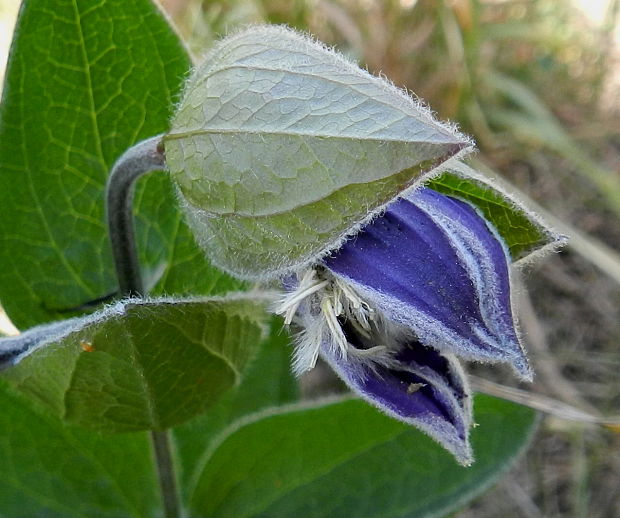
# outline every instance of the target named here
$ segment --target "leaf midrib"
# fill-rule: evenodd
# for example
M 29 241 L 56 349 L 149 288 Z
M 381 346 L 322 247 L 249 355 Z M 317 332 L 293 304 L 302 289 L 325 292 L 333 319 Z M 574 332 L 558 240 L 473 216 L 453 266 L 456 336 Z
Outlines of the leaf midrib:
M 74 8 L 75 20 L 75 24 L 78 32 L 80 45 L 79 46 L 84 65 L 83 66 L 88 93 L 88 100 L 90 105 L 90 109 L 89 113 L 92 125 L 92 129 L 94 133 L 96 152 L 104 169 L 106 164 L 101 144 L 101 134 L 96 114 L 96 105 L 93 93 L 93 86 L 90 65 L 87 54 L 84 35 L 82 25 L 82 18 L 77 4 L 77 0 L 72 0 L 72 5 Z M 91 6 L 91 11 L 95 10 L 97 6 Z M 85 11 L 88 15 L 89 10 Z
M 52 244 L 58 258 L 61 263 L 74 280 L 76 284 L 82 288 L 85 293 L 92 294 L 92 290 L 84 281 L 81 276 L 74 267 L 67 259 L 56 238 L 43 211 L 39 195 L 35 187 L 32 176 L 32 167 L 29 157 L 29 153 L 22 147 L 23 164 L 25 164 L 30 191 L 32 195 L 44 229 L 49 238 L 49 242 Z M 92 124 L 92 128 L 96 138 L 96 153 L 101 165 L 105 168 L 105 162 L 101 145 L 101 139 L 99 127 L 95 115 L 95 103 L 93 95 L 92 80 L 81 23 L 81 19 L 77 2 L 77 0 L 72 0 L 72 4 L 74 15 L 74 22 L 79 38 L 79 43 L 80 53 L 83 60 L 83 65 L 80 69 L 84 74 L 85 79 L 88 91 L 88 99 L 90 106 L 90 117 Z M 21 141 L 26 142 L 25 129 L 23 125 L 19 127 L 22 137 Z M 20 91 L 24 91 L 23 85 L 24 74 L 20 74 L 21 82 L 20 87 Z M 25 120 L 24 113 L 24 103 L 21 103 L 20 108 L 22 115 L 22 120 Z
M 378 143 L 421 144 L 425 144 L 455 146 L 461 145 L 463 149 L 469 147 L 473 147 L 466 142 L 461 140 L 430 141 L 422 139 L 418 140 L 408 139 L 402 139 L 390 137 L 381 137 L 320 133 L 322 134 L 299 131 L 281 130 L 275 131 L 259 129 L 254 130 L 250 129 L 242 129 L 230 127 L 211 127 L 192 130 L 180 131 L 171 131 L 164 136 L 164 141 L 169 140 L 178 140 L 197 136 L 225 134 L 232 135 L 250 135 L 292 137 L 308 137 L 318 139 L 340 140 L 351 141 L 360 141 Z

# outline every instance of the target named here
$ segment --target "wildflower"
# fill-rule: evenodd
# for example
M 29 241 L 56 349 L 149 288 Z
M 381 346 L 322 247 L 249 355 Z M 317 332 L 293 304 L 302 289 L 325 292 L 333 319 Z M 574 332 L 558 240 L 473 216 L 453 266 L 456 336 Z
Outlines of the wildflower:
M 517 253 L 526 256 L 558 239 L 538 219 L 459 160 L 473 149 L 473 142 L 450 125 L 436 120 L 429 109 L 383 79 L 375 77 L 310 38 L 281 27 L 253 27 L 220 41 L 191 76 L 168 134 L 163 139 L 167 164 L 190 228 L 212 264 L 234 276 L 258 282 L 284 278 L 285 294 L 276 310 L 300 330 L 294 356 L 294 369 L 298 374 L 312 368 L 321 355 L 353 390 L 382 410 L 427 432 L 465 463 L 472 459 L 467 436 L 471 421 L 471 405 L 466 380 L 456 358 L 509 363 L 524 380 L 532 376 L 517 334 L 511 308 L 509 257 L 503 241 L 471 204 L 419 186 L 443 172 L 477 184 L 472 188 L 489 196 L 488 203 L 524 222 L 525 242 Z M 356 236 L 343 244 L 345 236 Z
M 456 358 L 510 364 L 521 378 L 531 379 L 531 372 L 516 331 L 511 305 L 509 255 L 503 241 L 485 219 L 468 203 L 424 187 L 388 205 L 387 210 L 336 251 L 316 265 L 285 280 L 286 293 L 277 310 L 287 322 L 300 328 L 294 356 L 294 369 L 298 374 L 312 368 L 320 355 L 351 389 L 386 413 L 423 430 L 450 451 L 464 464 L 472 462 L 468 434 L 472 419 L 470 394 L 462 368 Z

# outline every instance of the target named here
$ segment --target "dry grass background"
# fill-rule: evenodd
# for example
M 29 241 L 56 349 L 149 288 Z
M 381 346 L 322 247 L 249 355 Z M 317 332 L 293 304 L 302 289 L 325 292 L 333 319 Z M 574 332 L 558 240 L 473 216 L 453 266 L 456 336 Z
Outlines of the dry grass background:
M 309 32 L 368 67 L 371 72 L 381 73 L 425 99 L 441 117 L 457 121 L 479 144 L 478 160 L 506 179 L 559 219 L 562 226 L 585 239 L 576 239 L 563 251 L 530 268 L 524 275 L 520 306 L 521 327 L 538 378 L 527 390 L 552 397 L 594 413 L 609 415 L 620 413 L 620 195 L 620 63 L 617 42 L 620 0 L 609 0 L 601 22 L 594 24 L 568 0 L 160 0 L 195 55 L 200 56 L 214 39 L 242 24 L 261 22 L 284 23 Z M 461 518 L 620 517 L 620 434 L 601 427 L 546 416 L 529 451 L 495 487 L 455 516 Z M 477 373 L 504 383 L 514 383 L 507 371 L 474 368 Z

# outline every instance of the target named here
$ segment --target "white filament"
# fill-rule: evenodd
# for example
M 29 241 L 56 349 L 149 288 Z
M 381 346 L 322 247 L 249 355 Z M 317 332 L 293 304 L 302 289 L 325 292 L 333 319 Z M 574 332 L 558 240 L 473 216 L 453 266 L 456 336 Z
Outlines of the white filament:
M 349 344 L 338 317 L 343 318 L 355 329 L 356 333 L 370 341 L 383 342 L 385 333 L 380 332 L 382 328 L 380 315 L 346 282 L 327 273 L 320 277 L 314 269 L 310 268 L 301 275 L 298 287 L 283 297 L 275 309 L 276 313 L 283 316 L 287 325 L 295 321 L 304 329 L 297 335 L 293 363 L 293 371 L 298 375 L 311 369 L 315 366 L 322 346 L 329 347 L 343 359 L 351 358 L 365 363 L 370 362 L 386 364 L 392 356 L 393 345 L 379 343 L 365 349 Z M 303 312 L 299 309 L 304 304 Z

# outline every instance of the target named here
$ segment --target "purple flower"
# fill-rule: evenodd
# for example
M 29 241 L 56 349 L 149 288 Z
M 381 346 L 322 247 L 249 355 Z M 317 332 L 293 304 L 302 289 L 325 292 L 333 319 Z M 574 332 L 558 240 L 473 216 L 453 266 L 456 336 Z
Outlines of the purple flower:
M 472 417 L 470 394 L 464 374 L 456 357 L 472 360 L 509 363 L 521 378 L 531 379 L 531 372 L 516 331 L 511 304 L 509 257 L 505 244 L 488 222 L 469 203 L 422 188 L 391 204 L 387 210 L 319 264 L 287 279 L 284 284 L 287 292 L 277 311 L 285 316 L 285 322 L 299 326 L 293 369 L 299 374 L 313 367 L 319 355 L 328 363 L 353 391 L 389 415 L 420 428 L 453 453 L 463 465 L 472 461 L 468 435 Z

